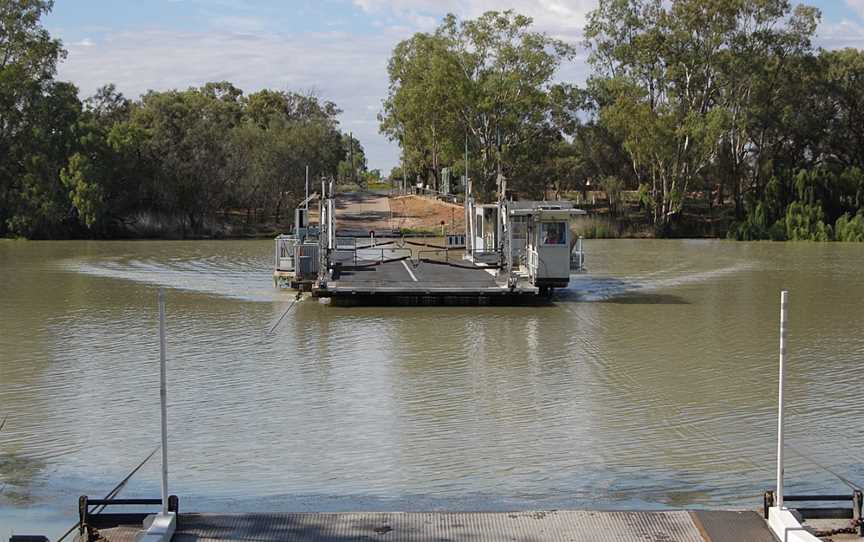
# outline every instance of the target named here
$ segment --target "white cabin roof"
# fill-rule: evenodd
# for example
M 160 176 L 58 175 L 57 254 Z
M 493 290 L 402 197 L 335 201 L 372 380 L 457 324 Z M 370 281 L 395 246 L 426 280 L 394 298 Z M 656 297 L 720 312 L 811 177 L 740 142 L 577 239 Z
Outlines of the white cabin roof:
M 573 203 L 568 201 L 515 201 L 508 204 L 510 208 L 509 213 L 512 216 L 533 216 L 541 221 L 560 220 L 566 220 L 572 217 L 588 214 L 587 212 L 581 209 L 574 208 Z

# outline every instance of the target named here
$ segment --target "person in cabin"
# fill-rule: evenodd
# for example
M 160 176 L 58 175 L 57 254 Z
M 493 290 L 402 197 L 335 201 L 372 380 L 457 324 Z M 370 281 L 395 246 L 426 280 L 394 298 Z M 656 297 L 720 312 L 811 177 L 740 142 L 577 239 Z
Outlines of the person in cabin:
M 565 244 L 565 238 L 563 224 L 555 223 L 550 223 L 545 225 L 545 235 L 544 244 L 549 245 Z

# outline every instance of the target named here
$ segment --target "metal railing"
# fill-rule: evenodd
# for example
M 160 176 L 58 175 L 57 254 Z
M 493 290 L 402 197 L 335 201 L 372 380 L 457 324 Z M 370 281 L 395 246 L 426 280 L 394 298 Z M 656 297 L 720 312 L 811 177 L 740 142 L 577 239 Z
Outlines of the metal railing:
M 832 502 L 837 503 L 848 502 L 852 505 L 848 507 L 794 507 L 804 519 L 850 519 L 860 537 L 864 537 L 864 519 L 862 519 L 862 505 L 864 505 L 864 496 L 861 491 L 856 490 L 849 494 L 809 495 L 784 495 L 784 504 L 790 502 L 802 502 L 806 503 L 823 502 Z M 776 491 L 765 491 L 763 498 L 763 513 L 766 520 L 769 516 L 769 509 L 777 505 Z
M 580 272 L 584 271 L 585 257 L 583 247 L 583 238 L 580 236 L 577 240 L 577 242 L 570 254 L 570 270 L 573 271 Z
M 417 261 L 425 259 L 432 260 L 449 261 L 450 258 L 448 249 L 422 249 L 417 251 Z
M 335 250 L 353 250 L 357 248 L 357 239 L 353 237 L 335 237 Z
M 475 250 L 465 251 L 475 263 L 494 264 L 498 265 L 500 257 L 500 252 L 493 250 L 473 249 Z
M 143 498 L 131 499 L 90 499 L 86 496 L 80 496 L 78 509 L 79 515 L 79 524 L 78 522 L 79 535 L 83 537 L 87 535 L 92 527 L 98 526 L 93 524 L 95 519 L 99 518 L 105 508 L 109 506 L 152 506 L 163 505 L 162 499 L 147 499 Z M 179 498 L 175 495 L 170 495 L 167 499 L 167 512 L 179 513 Z M 105 514 L 107 517 L 111 514 Z M 94 506 L 94 510 L 90 509 Z
M 382 263 L 388 261 L 413 257 L 411 248 L 399 248 L 386 246 L 384 247 L 365 247 L 356 249 L 338 249 L 333 252 L 332 257 L 332 262 L 344 266 L 358 266 Z
M 296 267 L 295 256 L 295 248 L 299 242 L 298 237 L 291 235 L 279 235 L 275 240 L 275 248 L 274 269 L 277 271 L 294 271 Z
M 539 266 L 540 259 L 537 250 L 530 248 L 526 248 L 526 266 L 528 271 L 529 277 L 532 281 L 536 278 Z

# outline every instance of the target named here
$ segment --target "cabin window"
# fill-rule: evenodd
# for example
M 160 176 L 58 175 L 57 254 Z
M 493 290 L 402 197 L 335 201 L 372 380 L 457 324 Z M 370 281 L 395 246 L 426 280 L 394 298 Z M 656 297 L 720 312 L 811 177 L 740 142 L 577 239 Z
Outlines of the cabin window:
M 541 223 L 541 237 L 544 245 L 566 245 L 566 223 L 562 222 L 555 222 L 545 223 Z

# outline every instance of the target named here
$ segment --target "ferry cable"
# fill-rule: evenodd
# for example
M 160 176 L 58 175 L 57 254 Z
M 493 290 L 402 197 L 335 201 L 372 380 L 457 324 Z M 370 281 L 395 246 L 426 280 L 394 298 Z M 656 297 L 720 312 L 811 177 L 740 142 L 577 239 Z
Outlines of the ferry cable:
M 817 461 L 812 456 L 814 455 L 810 449 L 808 449 L 809 456 L 787 443 L 783 444 L 790 448 L 793 452 L 803 459 L 811 463 L 821 469 L 835 476 L 850 488 L 864 491 L 861 486 L 843 477 Z M 795 408 L 789 408 L 790 412 L 796 415 L 802 415 Z M 852 454 L 850 458 L 861 463 L 861 458 Z
M 114 499 L 126 485 L 131 478 L 150 460 L 161 447 L 162 445 L 158 446 L 142 461 L 116 486 L 105 496 L 103 500 L 109 501 Z M 59 538 L 57 542 L 61 542 L 79 527 L 80 519 L 64 534 Z M 107 505 L 107 504 L 95 508 L 93 514 L 102 512 Z
M 364 250 L 372 248 L 377 248 L 383 246 L 392 245 L 398 242 L 395 240 L 389 240 L 391 241 L 376 242 L 373 246 L 372 244 L 361 246 L 355 246 L 355 250 Z
M 298 293 L 294 300 L 282 314 L 275 324 L 272 326 L 268 332 L 268 335 L 273 333 L 274 331 L 280 324 L 285 317 L 291 310 L 301 299 L 302 293 L 298 291 Z
M 862 491 L 862 487 L 849 480 L 828 467 L 820 463 L 813 458 L 805 454 L 793 446 L 784 442 L 784 446 L 800 457 L 837 478 L 851 489 Z
M 370 268 L 378 266 L 384 264 L 389 263 L 393 263 L 403 261 L 411 258 L 411 256 L 402 256 L 402 257 L 386 259 L 366 264 L 353 265 L 349 266 L 343 266 L 341 270 L 346 271 Z
M 8 415 L 3 418 L 2 422 L 0 422 L 0 431 L 1 433 L 7 421 L 8 417 Z M 0 494 L 2 494 L 7 484 L 5 482 L 0 488 Z
M 420 262 L 438 265 L 443 265 L 461 269 L 472 270 L 491 270 L 502 269 L 501 265 L 486 265 L 482 266 L 474 265 L 461 264 L 453 262 L 443 261 L 425 258 L 422 258 L 418 260 Z
M 420 247 L 429 248 L 440 250 L 447 250 L 448 247 L 444 246 L 431 244 L 427 243 L 421 243 L 405 240 L 402 241 L 406 244 Z

